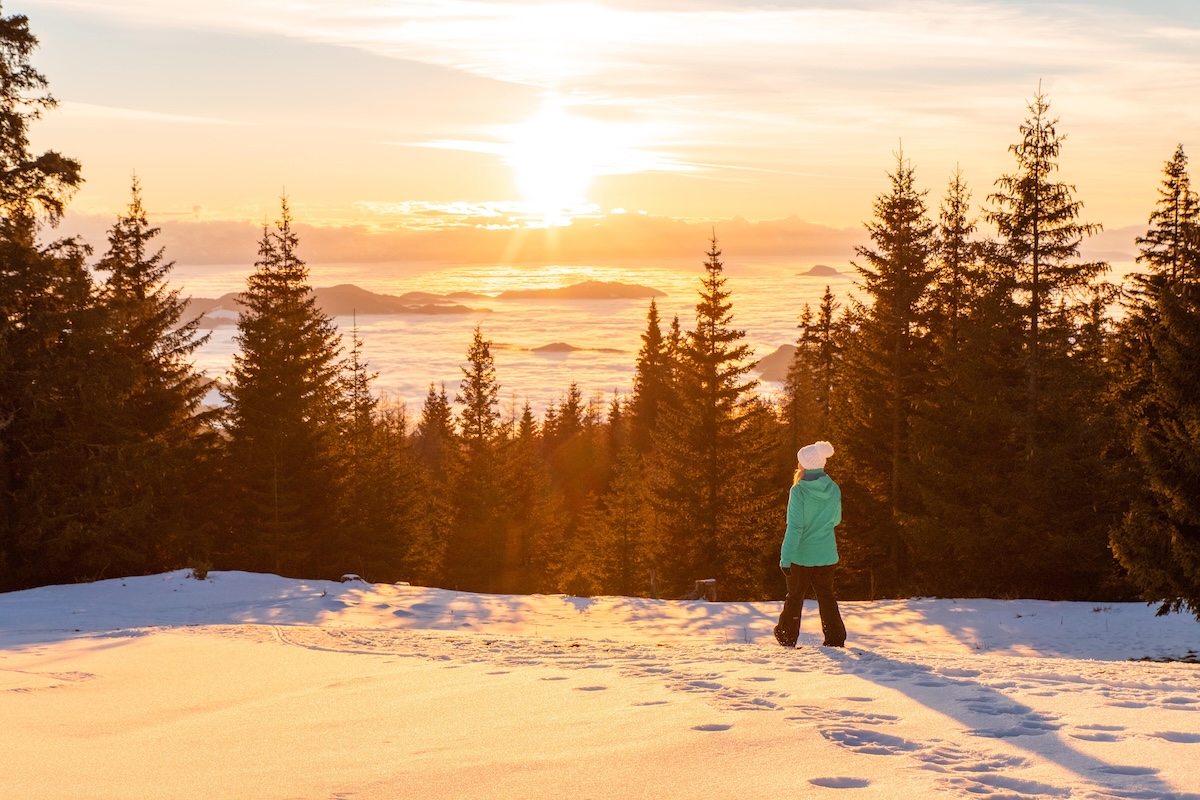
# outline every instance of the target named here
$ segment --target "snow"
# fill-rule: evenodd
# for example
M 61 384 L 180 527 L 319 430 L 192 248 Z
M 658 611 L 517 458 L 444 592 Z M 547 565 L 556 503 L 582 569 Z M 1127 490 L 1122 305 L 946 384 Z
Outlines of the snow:
M 932 599 L 841 603 L 850 636 L 847 650 L 820 647 L 816 608 L 807 603 L 799 649 L 783 650 L 770 635 L 780 604 L 473 594 L 404 585 L 294 580 L 240 572 L 214 572 L 201 582 L 183 572 L 0 594 L 0 798 L 710 798 L 922 798 L 926 797 L 1200 799 L 1200 665 L 1183 661 L 1200 651 L 1200 624 L 1188 616 L 1157 617 L 1144 605 Z

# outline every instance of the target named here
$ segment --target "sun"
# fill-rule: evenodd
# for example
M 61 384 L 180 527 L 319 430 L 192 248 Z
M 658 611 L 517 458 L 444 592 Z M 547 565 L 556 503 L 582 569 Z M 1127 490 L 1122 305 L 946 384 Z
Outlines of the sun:
M 548 105 L 532 118 L 512 128 L 508 162 L 514 171 L 517 187 L 524 201 L 535 214 L 554 217 L 586 203 L 586 195 L 592 181 L 600 170 L 597 161 L 597 148 L 602 146 L 594 126 L 557 105 Z
M 552 96 L 534 116 L 507 130 L 506 163 L 513 169 L 517 188 L 526 207 L 547 224 L 562 224 L 570 219 L 573 212 L 589 207 L 588 193 L 597 177 L 637 172 L 654 166 L 652 157 L 638 143 L 644 132 L 635 124 L 599 120 L 573 112 L 566 103 Z

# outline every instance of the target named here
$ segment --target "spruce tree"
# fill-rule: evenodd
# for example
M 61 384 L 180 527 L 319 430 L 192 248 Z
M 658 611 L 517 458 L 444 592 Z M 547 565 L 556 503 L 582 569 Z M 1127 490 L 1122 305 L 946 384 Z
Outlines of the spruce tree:
M 1146 236 L 1138 239 L 1141 249 L 1139 261 L 1147 267 L 1127 302 L 1127 314 L 1120 324 L 1115 352 L 1114 390 L 1132 453 L 1130 508 L 1111 536 L 1113 550 L 1147 601 L 1160 603 L 1160 613 L 1186 609 L 1200 618 L 1200 475 L 1200 303 L 1200 204 L 1190 186 L 1186 157 L 1181 145 L 1164 168 L 1165 176 Z
M 819 385 L 814 316 L 811 307 L 806 304 L 800 318 L 799 326 L 800 333 L 783 382 L 781 409 L 784 426 L 780 459 L 781 463 L 786 463 L 788 452 L 794 456 L 799 448 L 820 438 L 829 438 L 818 434 L 824 422 L 820 413 L 820 406 L 814 390 Z
M 1150 226 L 1145 236 L 1136 238 L 1141 250 L 1136 261 L 1145 265 L 1150 273 L 1168 283 L 1198 278 L 1195 255 L 1200 246 L 1198 227 L 1200 223 L 1200 198 L 1191 186 L 1184 149 L 1181 143 L 1164 168 L 1165 177 L 1159 189 L 1159 199 L 1149 221 Z
M 454 479 L 453 493 L 455 516 L 446 562 L 447 579 L 452 587 L 468 591 L 499 591 L 500 576 L 506 572 L 504 532 L 508 524 L 504 516 L 507 493 L 506 477 L 502 471 L 499 390 L 490 340 L 484 338 L 480 327 L 476 326 L 467 354 L 467 366 L 462 367 L 463 377 L 455 401 L 464 407 L 459 415 L 462 453 Z
M 240 316 L 229 386 L 223 391 L 229 410 L 228 443 L 232 519 L 227 524 L 226 557 L 247 568 L 289 575 L 337 577 L 338 568 L 327 539 L 335 521 L 338 502 L 336 440 L 347 409 L 340 338 L 331 319 L 316 307 L 308 280 L 308 269 L 297 253 L 298 243 L 286 198 L 274 231 L 264 227 L 254 272 L 248 278 L 246 291 L 237 298 L 245 308 Z
M 453 489 L 452 484 L 459 468 L 460 451 L 453 412 L 444 384 L 439 390 L 430 384 L 412 439 L 412 448 L 418 467 L 417 479 L 422 499 L 418 512 L 424 524 L 422 540 L 428 545 L 424 548 L 413 546 L 407 561 L 415 580 L 428 584 L 446 584 L 447 550 L 454 524 Z
M 983 276 L 980 261 L 985 245 L 976 240 L 977 222 L 970 215 L 970 192 L 960 169 L 955 170 L 941 205 L 935 249 L 935 259 L 937 274 L 934 295 L 933 332 L 939 347 L 947 357 L 951 357 L 959 339 L 961 321 L 968 314 L 971 301 Z
M 159 229 L 149 225 L 135 178 L 130 206 L 109 231 L 107 252 L 94 268 L 107 276 L 99 291 L 107 345 L 97 355 L 105 371 L 103 383 L 104 425 L 95 443 L 101 455 L 96 465 L 99 500 L 104 504 L 110 561 L 118 572 L 160 571 L 207 557 L 209 531 L 204 509 L 206 498 L 194 488 L 203 486 L 214 463 L 217 410 L 200 408 L 210 384 L 193 368 L 193 354 L 209 338 L 198 333 L 198 320 L 182 321 L 188 304 L 167 282 L 174 263 L 165 261 L 163 249 L 152 248 Z
M 37 43 L 24 15 L 0 16 L 0 590 L 95 577 L 104 573 L 105 565 L 77 561 L 78 548 L 101 534 L 86 518 L 86 500 L 78 489 L 79 467 L 88 462 L 88 432 L 98 415 L 85 393 L 94 350 L 102 341 L 92 281 L 86 267 L 87 248 L 70 239 L 39 243 L 42 234 L 61 220 L 67 202 L 81 182 L 79 163 L 52 150 L 36 156 L 30 152 L 29 125 L 57 103 L 47 91 L 47 79 L 29 62 Z
M 1027 403 L 1025 434 L 1028 459 L 1034 459 L 1041 429 L 1042 374 L 1047 372 L 1042 357 L 1042 328 L 1046 314 L 1068 293 L 1085 288 L 1107 267 L 1103 263 L 1078 261 L 1081 239 L 1100 230 L 1100 226 L 1079 221 L 1082 203 L 1074 199 L 1075 186 L 1053 180 L 1064 136 L 1057 133 L 1058 118 L 1049 118 L 1049 101 L 1040 89 L 1028 106 L 1030 115 L 1020 127 L 1021 141 L 1009 147 L 1016 159 L 1016 171 L 996 180 L 997 191 L 988 198 L 995 206 L 985 215 L 998 231 L 1001 254 L 1016 276 L 1018 290 L 1024 299 L 1027 339 L 1025 348 Z
M 650 448 L 660 406 L 667 401 L 670 384 L 667 344 L 661 331 L 657 306 L 653 298 L 648 309 L 646 330 L 641 336 L 642 345 L 636 360 L 633 393 L 630 405 L 630 424 L 632 441 L 639 453 L 646 453 Z
M 1048 597 L 1088 590 L 1109 582 L 1113 564 L 1100 530 L 1107 527 L 1113 496 L 1108 453 L 1114 428 L 1101 391 L 1107 364 L 1089 341 L 1107 334 L 1094 324 L 1095 305 L 1110 290 L 1098 280 L 1108 265 L 1081 260 L 1079 248 L 1083 238 L 1099 230 L 1100 226 L 1079 221 L 1082 208 L 1073 186 L 1055 180 L 1062 141 L 1045 96 L 1039 91 L 1020 130 L 1022 140 L 1009 148 L 1017 160 L 1017 171 L 998 179 L 987 216 L 999 233 L 993 270 L 1008 272 L 1015 287 L 1023 336 L 1021 387 L 1024 395 L 1014 436 L 1024 451 L 1011 466 L 1009 517 L 1014 531 L 1041 556 L 1036 561 L 1010 562 L 1022 584 L 1011 591 Z
M 843 329 L 836 315 L 840 305 L 835 300 L 830 287 L 826 286 L 816 317 L 806 303 L 800 319 L 800 334 L 785 377 L 781 410 L 785 429 L 781 459 L 790 470 L 797 450 L 806 444 L 829 437 L 828 427 L 837 385 Z
M 503 471 L 507 478 L 508 494 L 503 518 L 506 524 L 504 535 L 503 571 L 498 586 L 499 591 L 523 593 L 560 591 L 563 570 L 569 565 L 564 563 L 564 540 L 568 519 L 560 494 L 554 488 L 554 478 L 542 454 L 542 443 L 530 405 L 526 400 L 513 440 L 503 453 Z
M 855 332 L 845 348 L 845 411 L 840 416 L 835 446 L 842 445 L 840 461 L 848 510 L 846 519 L 849 535 L 870 547 L 869 565 L 851 565 L 851 569 L 868 568 L 872 592 L 890 594 L 900 590 L 909 573 L 910 544 L 904 534 L 904 519 L 917 512 L 918 497 L 911 482 L 912 453 L 911 430 L 916 410 L 930 383 L 929 294 L 937 273 L 932 260 L 936 227 L 928 218 L 923 192 L 916 189 L 913 166 L 898 152 L 895 172 L 889 173 L 890 187 L 874 201 L 875 218 L 866 224 L 872 246 L 856 248 L 864 262 L 856 264 L 870 305 L 856 303 L 850 324 Z
M 768 520 L 772 497 L 780 490 L 770 485 L 770 442 L 761 436 L 760 416 L 769 411 L 751 395 L 757 382 L 746 377 L 753 365 L 743 331 L 732 328 L 732 306 L 714 236 L 705 262 L 695 326 L 680 343 L 673 403 L 660 410 L 650 482 L 651 496 L 667 556 L 664 569 L 668 591 L 682 592 L 696 579 L 717 577 L 723 597 L 764 597 L 771 592 L 764 582 L 763 565 L 774 545 L 776 526 Z
M 61 220 L 67 202 L 82 182 L 79 163 L 52 150 L 35 156 L 29 152 L 29 124 L 40 118 L 42 113 L 58 106 L 55 98 L 46 91 L 48 84 L 46 78 L 31 66 L 30 58 L 39 41 L 29 30 L 28 19 L 24 14 L 0 18 L 0 216 L 3 220 L 5 237 L 16 236 L 21 231 L 40 227 L 39 214 L 53 227 Z
M 413 491 L 410 459 L 407 452 L 407 420 L 402 407 L 390 407 L 386 415 L 380 413 L 379 403 L 371 388 L 377 374 L 370 371 L 362 352 L 363 344 L 355 319 L 343 378 L 346 401 L 346 412 L 336 439 L 338 490 L 337 522 L 321 549 L 345 570 L 376 581 L 399 579 L 408 539 L 402 528 L 412 520 Z

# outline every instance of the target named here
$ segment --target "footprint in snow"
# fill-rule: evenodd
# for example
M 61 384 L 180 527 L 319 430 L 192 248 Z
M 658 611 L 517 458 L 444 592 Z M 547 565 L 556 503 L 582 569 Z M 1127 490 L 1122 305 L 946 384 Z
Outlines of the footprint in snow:
M 590 692 L 607 690 L 608 687 L 596 685 L 597 686 L 593 686 L 575 687 L 579 691 L 585 691 Z
M 919 760 L 923 762 L 922 768 L 940 773 L 989 773 L 1006 772 L 1028 766 L 1029 762 L 1025 758 L 1015 755 L 1008 755 L 993 753 L 987 753 L 965 748 L 953 743 L 942 743 L 919 755 Z
M 1062 726 L 1045 720 L 1030 718 L 1006 727 L 977 729 L 968 731 L 969 735 L 985 738 L 1002 739 L 1043 735 L 1049 732 L 1059 730 Z
M 1123 741 L 1125 737 L 1117 734 L 1126 730 L 1123 726 L 1092 724 L 1078 726 L 1077 731 L 1067 734 L 1072 738 L 1085 741 L 1109 743 Z
M 694 730 L 704 732 L 715 732 L 726 731 L 732 728 L 734 726 L 727 724 L 704 724 L 691 727 Z
M 1197 700 L 1194 698 L 1179 696 L 1171 696 L 1162 699 L 1160 702 L 1167 708 L 1174 710 L 1200 710 L 1200 706 L 1196 706 Z
M 1104 743 L 1113 743 L 1123 741 L 1124 737 L 1110 733 L 1102 732 L 1083 732 L 1081 733 L 1070 733 L 1069 736 L 1074 739 L 1093 742 Z
M 1143 702 L 1131 701 L 1117 701 L 1113 702 L 1107 703 L 1108 706 L 1113 707 L 1135 709 L 1142 709 L 1147 708 L 1149 704 Z
M 1098 772 L 1115 775 L 1140 776 L 1156 775 L 1160 770 L 1152 767 L 1136 766 L 1106 765 L 1097 769 Z
M 1200 744 L 1200 733 L 1161 731 L 1150 734 L 1150 736 L 1174 743 L 1189 744 Z
M 1004 797 L 1071 797 L 1073 791 L 1069 788 L 1056 786 L 1038 781 L 1020 779 L 1000 774 L 987 774 L 983 775 L 975 775 L 970 778 L 948 778 L 945 782 L 971 795 L 981 795 L 998 794 L 998 790 L 1005 791 Z
M 791 707 L 800 712 L 803 716 L 788 716 L 787 721 L 804 722 L 822 721 L 876 725 L 889 724 L 897 722 L 901 719 L 896 715 L 862 712 L 846 709 L 828 709 L 815 706 L 801 705 Z
M 828 740 L 859 753 L 877 755 L 894 755 L 904 752 L 914 752 L 923 748 L 920 744 L 899 737 L 881 733 L 877 731 L 853 728 L 830 728 L 820 732 Z
M 819 787 L 836 789 L 859 788 L 865 788 L 870 785 L 870 781 L 866 779 L 847 777 L 825 777 L 809 779 L 809 783 Z

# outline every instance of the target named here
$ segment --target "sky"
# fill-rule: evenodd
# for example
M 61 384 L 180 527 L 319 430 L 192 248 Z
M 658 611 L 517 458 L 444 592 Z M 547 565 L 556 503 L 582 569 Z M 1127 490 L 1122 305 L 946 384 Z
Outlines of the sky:
M 557 237 L 587 252 L 581 231 L 609 242 L 635 223 L 650 255 L 668 255 L 712 225 L 737 219 L 751 226 L 745 245 L 775 254 L 846 247 L 847 231 L 860 232 L 900 153 L 910 162 L 934 212 L 953 171 L 961 169 L 979 209 L 999 176 L 1015 168 L 1009 151 L 1039 85 L 1066 135 L 1058 176 L 1076 187 L 1087 220 L 1111 230 L 1146 224 L 1166 162 L 1178 144 L 1192 145 L 1200 131 L 1200 7 L 1188 0 L 1027 2 L 743 2 L 739 0 L 608 0 L 564 3 L 409 0 L 8 0 L 2 12 L 26 14 L 41 44 L 33 59 L 62 105 L 36 124 L 32 145 L 78 157 L 87 181 L 71 206 L 81 230 L 111 219 L 126 203 L 135 172 L 153 221 L 169 225 L 187 260 L 226 260 L 264 222 L 278 217 L 279 197 L 286 192 L 297 222 L 322 231 L 323 257 L 370 260 L 394 257 L 397 247 L 431 260 L 520 258 L 514 231 L 562 227 Z M 529 258 L 554 259 L 540 246 Z

